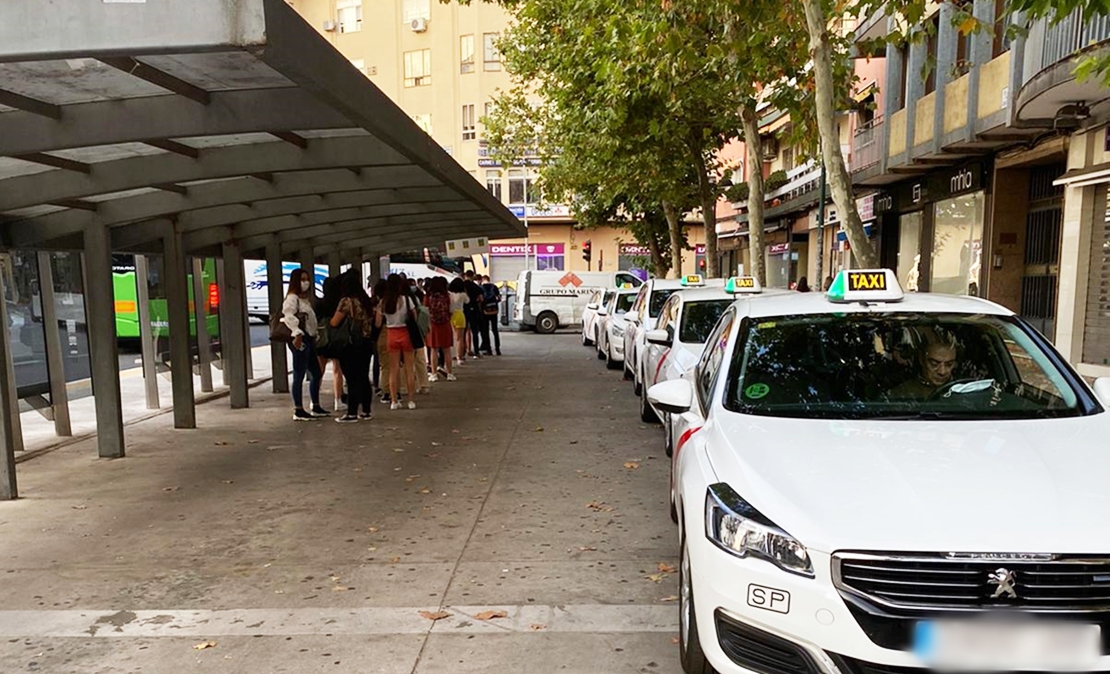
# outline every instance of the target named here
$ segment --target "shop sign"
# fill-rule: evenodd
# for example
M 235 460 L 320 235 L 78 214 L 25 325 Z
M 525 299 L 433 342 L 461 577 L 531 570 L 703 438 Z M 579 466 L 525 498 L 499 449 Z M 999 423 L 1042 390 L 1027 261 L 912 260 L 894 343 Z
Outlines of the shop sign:
M 553 256 L 564 255 L 565 249 L 565 244 L 561 243 L 546 243 L 542 244 L 489 244 L 489 255 L 492 257 L 522 257 L 526 255 L 533 256 Z
M 516 159 L 510 165 L 517 167 L 523 167 L 527 166 L 534 167 L 542 166 L 542 161 L 538 158 L 529 158 L 525 159 Z M 489 158 L 478 158 L 478 166 L 484 168 L 499 168 L 505 166 L 502 162 Z
M 790 243 L 779 243 L 777 244 L 772 244 L 768 246 L 768 253 L 772 255 L 788 253 L 790 249 Z
M 649 247 L 636 244 L 623 243 L 619 245 L 619 255 L 630 257 L 650 257 L 651 253 Z
M 866 222 L 875 219 L 875 195 L 871 194 L 860 198 L 856 200 L 856 206 L 861 221 Z
M 571 212 L 568 205 L 549 205 L 543 208 L 533 205 L 527 207 L 527 217 L 532 218 L 557 217 L 569 217 Z M 519 219 L 525 218 L 525 206 L 509 206 L 510 212 Z
M 985 184 L 984 176 L 985 166 L 980 162 L 972 162 L 961 166 L 937 172 L 910 182 L 899 185 L 889 192 L 881 192 L 873 196 L 873 213 L 877 216 L 887 212 L 902 212 L 912 210 L 925 204 L 981 190 Z M 865 219 L 861 209 L 861 221 Z
M 695 254 L 704 256 L 706 253 L 706 244 L 695 244 Z

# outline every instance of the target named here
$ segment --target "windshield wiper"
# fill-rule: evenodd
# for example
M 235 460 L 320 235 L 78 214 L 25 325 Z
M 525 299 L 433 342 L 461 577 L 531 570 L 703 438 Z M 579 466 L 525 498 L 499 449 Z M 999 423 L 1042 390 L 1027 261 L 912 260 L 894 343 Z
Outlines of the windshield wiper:
M 907 414 L 877 415 L 866 417 L 875 420 L 893 420 L 897 421 L 910 420 L 987 420 L 995 417 L 975 412 L 955 412 L 933 411 L 919 411 L 919 412 Z

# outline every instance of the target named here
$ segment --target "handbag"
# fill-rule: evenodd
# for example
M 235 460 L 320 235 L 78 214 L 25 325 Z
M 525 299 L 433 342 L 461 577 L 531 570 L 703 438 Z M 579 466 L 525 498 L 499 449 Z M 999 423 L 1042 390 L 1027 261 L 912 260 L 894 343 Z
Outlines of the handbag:
M 409 337 L 414 350 L 424 349 L 425 343 L 418 324 L 414 309 L 410 306 L 406 318 L 405 325 L 408 331 Z
M 491 317 L 499 315 L 499 305 L 495 303 L 496 304 L 487 304 L 483 305 L 483 311 L 486 316 Z
M 348 316 L 337 326 L 331 326 L 329 321 L 326 325 L 327 336 L 326 340 L 328 350 L 334 353 L 337 353 L 352 346 L 357 346 L 356 340 L 352 327 L 353 322 Z
M 286 343 L 292 343 L 294 340 L 291 330 L 283 319 L 283 313 L 279 312 L 271 316 L 270 323 L 270 341 Z M 297 313 L 298 323 L 302 332 L 304 331 L 307 317 L 304 313 Z

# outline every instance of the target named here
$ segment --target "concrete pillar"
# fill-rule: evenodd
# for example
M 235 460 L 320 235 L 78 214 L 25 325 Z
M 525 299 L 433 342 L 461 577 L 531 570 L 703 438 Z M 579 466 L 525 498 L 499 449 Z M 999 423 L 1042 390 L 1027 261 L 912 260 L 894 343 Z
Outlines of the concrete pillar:
M 282 261 L 280 250 L 280 245 L 275 237 L 266 245 L 267 277 L 267 284 L 269 311 L 271 316 L 280 312 L 284 296 Z M 271 342 L 272 384 L 273 393 L 289 393 L 289 386 L 287 355 L 287 347 L 279 342 Z
M 1107 204 L 1107 186 L 1079 187 L 1068 185 L 1065 189 L 1062 223 L 1055 345 L 1067 361 L 1074 365 L 1082 362 L 1085 322 L 1090 282 L 1092 229 L 1105 215 Z M 1102 130 L 1073 135 L 1069 147 L 1068 170 L 1089 168 L 1094 162 L 1095 150 L 1102 142 Z
M 243 341 L 245 349 L 245 368 L 248 381 L 254 380 L 254 372 L 252 343 L 250 329 L 250 320 L 247 306 L 245 273 L 244 269 L 243 284 L 242 305 L 241 309 L 243 317 Z
M 113 286 L 110 231 L 106 225 L 92 224 L 85 227 L 84 234 L 86 287 L 85 298 L 92 382 L 95 401 L 98 453 L 101 458 L 117 458 L 125 456 L 125 448 L 119 374 Z
M 338 251 L 334 251 L 328 254 L 329 276 L 336 276 L 340 274 L 342 270 L 343 259 L 341 253 Z
M 214 391 L 211 366 L 212 356 L 208 327 L 208 289 L 203 277 L 204 259 L 195 256 L 192 260 L 192 282 L 194 309 L 194 318 L 196 326 L 196 340 L 198 351 L 199 374 L 201 391 L 206 393 Z
M 188 303 L 188 280 L 187 267 L 181 233 L 174 224 L 166 227 L 163 239 L 164 261 L 164 280 L 166 288 L 169 331 L 169 346 L 171 365 L 174 427 L 180 429 L 196 429 L 196 416 L 190 333 L 190 315 Z
M 928 55 L 928 46 L 924 40 L 910 45 L 906 79 L 905 97 L 906 117 L 906 141 L 907 163 L 912 163 L 913 150 L 915 145 L 916 125 L 916 110 L 918 101 L 923 97 L 925 81 L 923 74 Z
M 949 3 L 941 3 L 937 42 L 937 54 L 935 66 L 935 77 L 936 87 L 934 99 L 934 120 L 932 145 L 934 154 L 943 151 L 944 122 L 946 99 L 946 86 L 951 80 L 958 48 L 957 42 L 961 37 L 956 26 L 952 25 L 955 9 L 954 5 Z
M 883 93 L 883 121 L 881 134 L 881 173 L 886 173 L 889 162 L 889 141 L 891 129 L 891 120 L 894 114 L 904 106 L 901 77 L 903 61 L 903 53 L 895 44 L 887 44 L 886 49 L 886 66 Z M 888 29 L 892 31 L 896 24 L 893 19 L 888 19 Z
M 226 345 L 228 332 L 225 323 L 226 310 L 224 294 L 225 276 L 225 266 L 223 257 L 216 258 L 216 265 L 217 281 L 221 300 L 218 310 L 220 330 L 221 355 L 219 369 L 220 367 L 222 385 L 226 387 L 230 386 L 230 379 L 229 370 L 227 364 L 227 356 Z
M 242 254 L 238 244 L 225 242 L 222 247 L 223 267 L 223 274 L 220 279 L 221 287 L 221 319 L 223 339 L 224 367 L 230 389 L 230 403 L 232 409 L 241 409 L 249 407 L 248 381 L 245 333 L 246 320 L 245 307 L 245 284 Z
M 135 259 L 136 294 L 146 405 L 147 409 L 160 409 L 160 402 L 154 330 L 151 315 L 149 291 L 149 268 L 146 256 L 136 254 Z
M 47 356 L 50 396 L 56 435 L 65 437 L 72 436 L 72 431 L 62 346 L 57 315 L 51 253 L 43 251 L 37 253 L 38 271 Z
M 0 459 L 0 500 L 15 500 L 18 496 L 15 461 L 15 452 L 23 450 L 23 445 L 14 372 L 13 355 L 10 344 L 9 319 L 7 312 L 7 303 L 4 299 L 3 284 L 3 274 L 0 274 L 0 407 L 4 412 L 0 417 L 0 450 L 4 454 Z

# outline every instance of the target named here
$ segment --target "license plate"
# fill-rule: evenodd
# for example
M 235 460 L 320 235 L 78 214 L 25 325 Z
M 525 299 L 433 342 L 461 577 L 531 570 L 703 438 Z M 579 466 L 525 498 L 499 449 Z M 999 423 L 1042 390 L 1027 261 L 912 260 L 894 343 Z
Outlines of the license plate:
M 993 671 L 1017 669 L 1034 670 L 1076 670 L 1089 669 L 1096 665 L 1101 653 L 1101 629 L 1098 625 L 1040 620 L 954 620 L 950 621 L 924 621 L 917 624 L 914 636 L 914 651 L 929 667 L 950 671 Z

